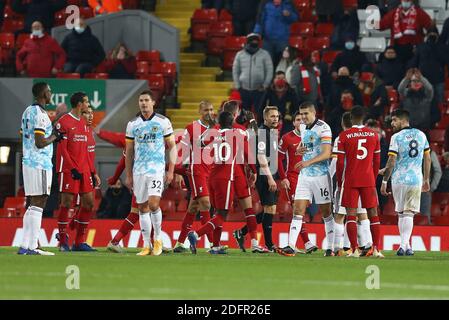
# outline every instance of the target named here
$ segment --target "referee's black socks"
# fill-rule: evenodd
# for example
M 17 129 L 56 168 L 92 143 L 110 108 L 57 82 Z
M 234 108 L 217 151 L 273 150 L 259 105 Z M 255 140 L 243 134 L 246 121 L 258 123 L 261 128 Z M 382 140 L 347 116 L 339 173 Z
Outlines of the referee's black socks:
M 264 235 L 265 243 L 266 247 L 269 249 L 273 247 L 272 236 L 272 230 L 273 214 L 265 213 L 263 217 L 263 219 L 262 223 Z

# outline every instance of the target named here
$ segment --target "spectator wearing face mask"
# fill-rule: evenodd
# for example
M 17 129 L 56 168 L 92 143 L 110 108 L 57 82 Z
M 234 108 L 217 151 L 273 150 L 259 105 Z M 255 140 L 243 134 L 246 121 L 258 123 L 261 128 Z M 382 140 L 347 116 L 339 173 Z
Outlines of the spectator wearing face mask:
M 431 28 L 428 33 L 425 42 L 417 46 L 415 55 L 411 61 L 410 67 L 418 68 L 426 79 L 432 84 L 434 91 L 434 98 L 432 106 L 432 122 L 438 122 L 440 119 L 440 111 L 438 107 L 439 103 L 443 102 L 444 98 L 445 84 L 445 68 L 449 63 L 449 47 L 438 41 L 438 30 L 435 28 Z
M 362 52 L 361 52 L 355 41 L 353 37 L 349 37 L 345 39 L 345 49 L 341 53 L 337 55 L 334 61 L 331 66 L 331 71 L 334 78 L 337 76 L 337 71 L 342 67 L 347 67 L 352 77 L 355 73 L 359 73 L 363 65 L 367 63 L 366 55 Z
M 383 113 L 386 106 L 388 106 L 389 100 L 387 91 L 383 83 L 380 79 L 376 77 L 372 70 L 367 70 L 366 72 L 362 72 L 359 80 L 358 88 L 362 96 L 364 106 L 368 107 L 367 117 L 373 119 L 378 119 Z
M 359 35 L 360 24 L 359 21 L 356 7 L 351 9 L 345 9 L 343 13 L 339 18 L 337 23 L 334 28 L 331 38 L 331 45 L 332 49 L 339 50 L 343 50 L 345 47 L 345 41 L 347 38 L 352 39 L 357 39 Z
M 298 99 L 296 94 L 294 90 L 290 87 L 285 77 L 285 73 L 281 71 L 277 71 L 275 77 L 271 86 L 267 91 L 266 97 L 263 104 L 265 106 L 277 106 L 280 113 L 280 118 L 282 127 L 281 132 L 281 136 L 286 132 L 293 130 L 292 117 L 299 105 Z
M 266 50 L 259 48 L 260 42 L 260 38 L 258 34 L 252 33 L 247 36 L 247 43 L 243 49 L 237 53 L 233 63 L 233 84 L 234 88 L 239 90 L 241 96 L 243 109 L 250 110 L 254 106 L 254 113 L 258 115 L 262 112 L 262 104 L 265 92 L 270 86 L 273 75 L 273 64 L 270 55 Z
M 64 72 L 69 73 L 77 72 L 81 74 L 81 78 L 86 73 L 92 72 L 92 70 L 104 60 L 105 54 L 102 46 L 98 39 L 92 33 L 90 28 L 86 23 L 84 19 L 80 17 L 78 25 L 64 38 L 61 46 L 65 51 L 67 55 L 67 61 L 64 67 Z
M 288 83 L 291 83 L 291 71 L 292 65 L 296 62 L 298 54 L 298 50 L 296 48 L 289 46 L 287 46 L 284 50 L 282 54 L 282 57 L 276 68 L 276 72 L 281 71 L 285 73 L 285 76 Z
M 272 58 L 274 65 L 277 65 L 280 59 L 282 53 L 288 44 L 290 33 L 290 28 L 291 24 L 298 20 L 299 16 L 294 6 L 290 0 L 262 0 L 259 7 L 254 32 L 261 35 L 263 39 L 263 48 L 269 52 Z
M 410 0 L 402 0 L 401 5 L 387 13 L 380 21 L 380 30 L 390 29 L 391 35 L 391 42 L 395 47 L 399 59 L 406 63 L 413 57 L 413 47 L 423 42 L 424 40 L 424 29 L 429 30 L 433 23 L 430 17 L 424 10 L 417 6 Z
M 391 46 L 387 47 L 385 51 L 381 57 L 376 69 L 376 73 L 379 78 L 384 82 L 385 86 L 393 87 L 396 90 L 405 75 L 405 67 L 402 61 L 397 58 L 396 50 Z
M 54 76 L 57 72 L 61 71 L 64 65 L 66 57 L 65 53 L 56 40 L 44 32 L 43 24 L 39 21 L 35 21 L 32 25 L 32 33 L 29 39 L 25 40 L 24 44 L 16 54 L 16 69 L 21 75 L 25 75 L 29 77 L 44 78 L 48 78 Z
M 322 100 L 320 76 L 320 70 L 314 65 L 309 57 L 306 57 L 301 63 L 293 65 L 291 73 L 291 85 L 295 90 L 299 100 L 300 104 L 306 101 L 311 101 L 316 107 L 320 104 Z
M 398 88 L 398 92 L 402 98 L 401 107 L 402 108 L 410 113 L 410 126 L 421 130 L 422 131 L 427 132 L 432 127 L 431 120 L 431 106 L 434 93 L 433 92 L 433 88 L 429 81 L 424 77 L 418 69 L 409 69 L 405 77 L 400 84 Z

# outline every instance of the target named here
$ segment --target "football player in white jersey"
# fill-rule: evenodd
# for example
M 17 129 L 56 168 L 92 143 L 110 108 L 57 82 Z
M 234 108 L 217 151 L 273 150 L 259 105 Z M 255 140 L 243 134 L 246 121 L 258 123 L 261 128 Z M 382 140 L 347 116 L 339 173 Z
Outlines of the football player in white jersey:
M 55 255 L 53 253 L 42 250 L 38 248 L 38 238 L 41 226 L 43 208 L 45 207 L 47 199 L 50 193 L 52 178 L 52 168 L 53 142 L 58 141 L 62 138 L 61 134 L 53 129 L 51 121 L 44 107 L 51 102 L 51 90 L 47 83 L 40 82 L 33 85 L 32 91 L 36 102 L 30 106 L 23 112 L 20 132 L 22 137 L 23 154 L 22 165 L 25 194 L 29 199 L 30 204 L 25 213 L 23 219 L 23 237 L 21 246 L 17 254 L 24 255 Z
M 313 198 L 320 208 L 325 224 L 327 246 L 325 256 L 333 256 L 332 246 L 333 242 L 333 218 L 331 210 L 332 190 L 331 178 L 329 172 L 329 162 L 332 152 L 332 134 L 329 125 L 323 121 L 316 118 L 316 112 L 314 104 L 310 102 L 305 102 L 299 106 L 302 123 L 300 127 L 301 137 L 301 143 L 298 147 L 297 152 L 303 156 L 303 160 L 294 166 L 300 170 L 300 172 L 296 189 L 292 220 L 289 233 L 289 244 L 295 244 L 301 229 L 303 220 L 307 206 L 311 203 Z M 285 255 L 289 255 L 287 251 Z
M 159 204 L 164 187 L 169 185 L 173 179 L 177 154 L 172 125 L 169 119 L 153 111 L 155 103 L 152 92 L 148 90 L 140 93 L 139 100 L 140 115 L 128 123 L 126 131 L 126 186 L 134 192 L 139 209 L 139 218 L 141 230 L 144 241 L 144 249 L 137 254 L 141 256 L 150 255 L 160 255 L 162 251 L 161 229 L 162 215 Z M 169 153 L 168 171 L 165 172 L 166 165 L 165 154 L 167 149 Z M 154 231 L 154 249 L 151 245 L 150 236 L 152 226 Z
M 398 224 L 401 240 L 401 244 L 397 254 L 399 256 L 412 256 L 414 253 L 410 245 L 410 239 L 413 228 L 414 215 L 420 211 L 420 206 L 421 192 L 428 192 L 430 188 L 429 180 L 430 174 L 431 161 L 429 144 L 425 135 L 422 131 L 410 127 L 409 120 L 409 113 L 404 110 L 395 110 L 392 114 L 392 120 L 391 124 L 395 133 L 391 138 L 389 150 L 389 158 L 383 173 L 384 175 L 381 189 L 381 193 L 386 196 L 388 195 L 387 188 L 388 181 L 392 175 L 392 191 L 395 204 L 395 210 L 398 214 Z M 423 168 L 423 158 L 424 160 L 424 171 Z

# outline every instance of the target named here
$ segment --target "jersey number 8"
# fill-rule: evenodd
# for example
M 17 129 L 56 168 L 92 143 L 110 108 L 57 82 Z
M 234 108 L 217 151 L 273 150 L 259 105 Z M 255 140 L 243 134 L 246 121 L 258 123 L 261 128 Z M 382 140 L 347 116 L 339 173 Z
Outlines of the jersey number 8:
M 410 158 L 414 158 L 418 156 L 419 153 L 418 148 L 419 145 L 417 141 L 415 140 L 411 140 L 409 144 L 410 149 L 409 152 L 409 156 Z

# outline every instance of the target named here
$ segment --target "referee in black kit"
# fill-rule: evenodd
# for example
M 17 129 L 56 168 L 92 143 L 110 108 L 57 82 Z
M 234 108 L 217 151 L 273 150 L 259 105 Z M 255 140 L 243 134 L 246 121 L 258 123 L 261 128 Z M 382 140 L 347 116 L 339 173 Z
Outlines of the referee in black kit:
M 263 212 L 257 216 L 258 223 L 262 223 L 266 247 L 271 252 L 275 252 L 275 247 L 272 240 L 272 226 L 273 218 L 276 213 L 276 206 L 278 194 L 275 180 L 279 178 L 277 173 L 278 141 L 278 136 L 279 112 L 277 107 L 273 106 L 267 106 L 263 111 L 263 116 L 264 122 L 259 128 L 256 139 L 257 153 L 257 175 L 256 186 L 263 208 Z

